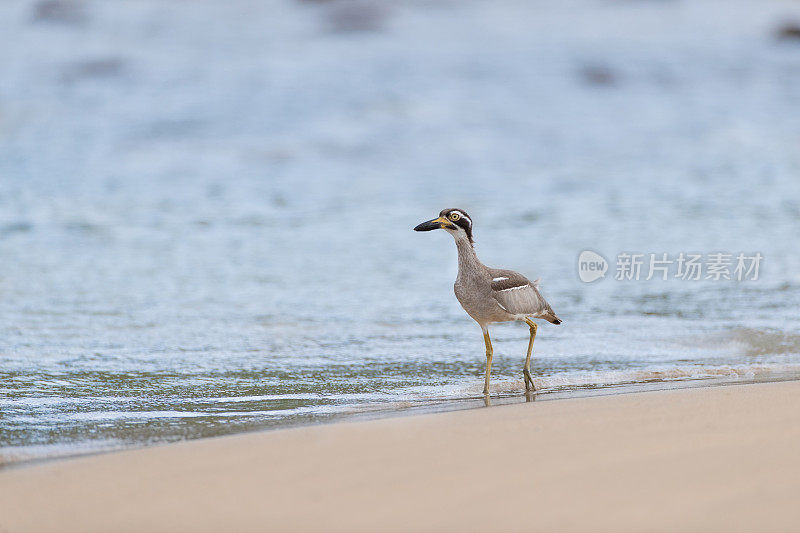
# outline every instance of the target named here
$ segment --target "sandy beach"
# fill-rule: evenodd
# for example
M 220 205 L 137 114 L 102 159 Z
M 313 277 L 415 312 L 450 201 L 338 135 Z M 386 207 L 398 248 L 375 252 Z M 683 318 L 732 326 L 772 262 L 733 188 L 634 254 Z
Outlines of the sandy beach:
M 327 425 L 223 437 L 16 468 L 0 472 L 0 530 L 5 533 L 59 531 L 494 531 L 709 531 L 784 531 L 800 522 L 800 459 L 797 452 L 800 439 L 800 381 L 689 389 L 520 404 L 492 408 Z

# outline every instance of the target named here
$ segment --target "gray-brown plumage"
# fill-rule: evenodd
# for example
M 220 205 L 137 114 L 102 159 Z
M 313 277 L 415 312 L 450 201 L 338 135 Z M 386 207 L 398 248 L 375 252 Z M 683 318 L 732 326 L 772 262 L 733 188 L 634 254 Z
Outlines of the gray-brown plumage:
M 473 244 L 471 219 L 463 209 L 452 208 L 441 211 L 438 218 L 422 223 L 415 227 L 415 231 L 428 231 L 436 229 L 444 229 L 454 237 L 458 252 L 458 275 L 454 285 L 455 294 L 462 307 L 483 329 L 487 359 L 484 394 L 488 394 L 493 351 L 487 325 L 494 322 L 523 321 L 530 326 L 530 338 L 525 365 L 523 369 L 526 391 L 536 390 L 530 374 L 530 358 L 538 325 L 531 319 L 543 319 L 554 324 L 561 324 L 560 320 L 538 290 L 538 280 L 531 282 L 523 275 L 510 270 L 489 268 L 478 260 Z

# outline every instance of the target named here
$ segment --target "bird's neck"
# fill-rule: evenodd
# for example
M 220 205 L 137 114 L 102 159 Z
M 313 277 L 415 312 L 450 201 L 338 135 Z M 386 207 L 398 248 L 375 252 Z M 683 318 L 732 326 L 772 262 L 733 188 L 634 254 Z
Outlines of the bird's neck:
M 458 236 L 455 240 L 458 252 L 458 256 L 459 276 L 472 272 L 477 272 L 480 268 L 481 264 L 477 257 L 473 244 L 464 236 Z

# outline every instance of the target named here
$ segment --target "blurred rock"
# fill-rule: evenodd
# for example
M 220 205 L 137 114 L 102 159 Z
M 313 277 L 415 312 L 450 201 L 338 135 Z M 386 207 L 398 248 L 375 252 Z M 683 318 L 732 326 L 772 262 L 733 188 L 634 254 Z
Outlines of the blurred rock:
M 800 42 L 800 23 L 793 21 L 788 21 L 779 26 L 776 32 L 777 38 L 782 41 L 795 41 Z
M 33 225 L 26 221 L 14 221 L 0 226 L 0 236 L 17 233 L 24 233 L 29 232 L 33 229 Z
M 64 68 L 62 72 L 62 79 L 66 82 L 73 82 L 81 79 L 94 78 L 109 78 L 118 76 L 123 72 L 125 65 L 125 60 L 115 57 L 110 57 L 79 61 L 69 65 Z
M 289 203 L 286 197 L 279 193 L 275 193 L 272 198 L 272 205 L 276 207 L 287 207 Z
M 382 30 L 389 13 L 383 5 L 375 3 L 356 1 L 348 1 L 332 3 L 327 12 L 327 21 L 332 31 L 345 33 L 376 31 Z
M 45 22 L 66 24 L 73 25 L 82 24 L 88 21 L 88 10 L 85 2 L 78 0 L 41 0 L 34 4 L 32 18 L 33 22 Z
M 536 210 L 532 210 L 524 213 L 520 217 L 522 221 L 529 222 L 538 222 L 542 217 L 542 213 Z
M 607 66 L 595 64 L 581 66 L 578 73 L 581 79 L 588 85 L 603 86 L 610 86 L 616 84 L 618 80 L 618 78 L 615 72 Z

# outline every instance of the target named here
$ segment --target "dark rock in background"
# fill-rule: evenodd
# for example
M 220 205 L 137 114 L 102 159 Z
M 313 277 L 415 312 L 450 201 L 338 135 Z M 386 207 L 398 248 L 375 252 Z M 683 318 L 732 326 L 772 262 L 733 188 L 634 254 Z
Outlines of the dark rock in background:
M 86 3 L 79 0 L 41 0 L 34 5 L 33 9 L 32 20 L 35 22 L 40 22 L 57 23 L 71 25 L 79 25 L 88 22 L 88 12 Z
M 794 21 L 787 21 L 777 28 L 776 34 L 777 38 L 782 41 L 795 41 L 800 42 L 800 22 Z

